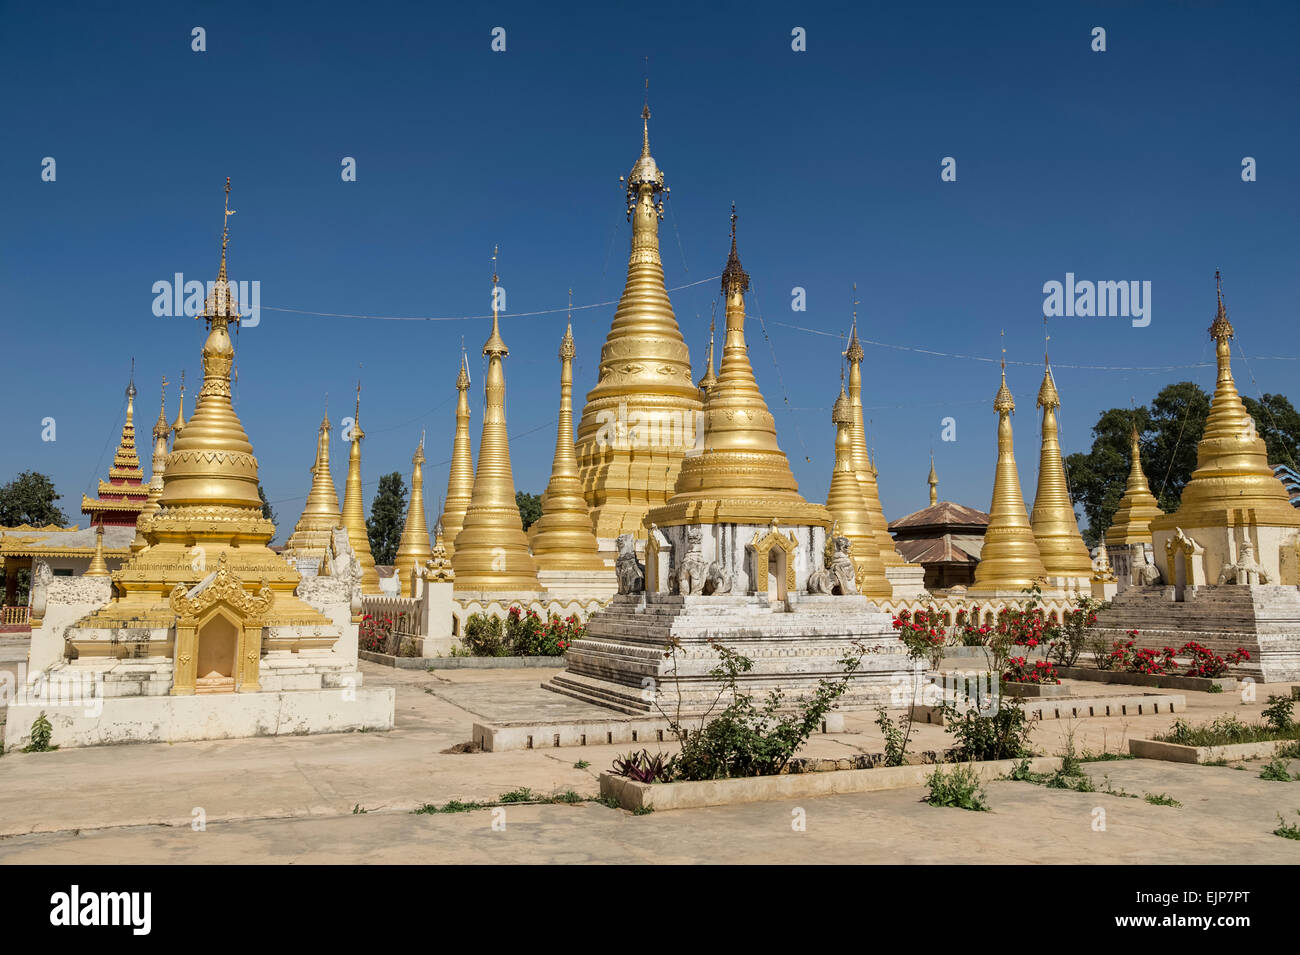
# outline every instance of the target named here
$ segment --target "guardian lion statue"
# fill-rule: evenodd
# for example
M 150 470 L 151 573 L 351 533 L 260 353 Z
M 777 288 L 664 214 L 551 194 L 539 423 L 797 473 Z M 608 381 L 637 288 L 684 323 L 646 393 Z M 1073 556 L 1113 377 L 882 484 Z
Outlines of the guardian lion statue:
M 645 567 L 637 558 L 635 552 L 635 537 L 630 534 L 621 534 L 616 539 L 617 555 L 615 565 L 619 594 L 639 594 L 644 592 L 645 582 Z
M 809 592 L 813 594 L 832 595 L 856 595 L 858 591 L 856 584 L 856 572 L 852 557 L 852 542 L 844 536 L 836 536 L 833 540 L 834 550 L 832 560 L 829 568 L 816 571 L 809 577 Z

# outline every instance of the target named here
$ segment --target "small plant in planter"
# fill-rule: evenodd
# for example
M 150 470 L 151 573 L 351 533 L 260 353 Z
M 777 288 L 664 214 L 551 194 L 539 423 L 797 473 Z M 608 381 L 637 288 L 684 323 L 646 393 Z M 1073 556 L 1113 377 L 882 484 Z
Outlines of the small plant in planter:
M 611 771 L 615 775 L 621 776 L 642 783 L 670 782 L 675 774 L 675 759 L 662 752 L 651 754 L 645 748 L 638 752 L 633 751 L 626 756 L 615 759 Z
M 1193 641 L 1186 643 L 1179 652 L 1190 657 L 1190 663 L 1185 675 L 1191 677 L 1218 678 L 1228 674 L 1230 666 L 1239 664 L 1250 659 L 1250 654 L 1246 649 L 1239 647 L 1225 658 L 1214 653 L 1198 643 Z
M 1053 663 L 1046 660 L 1040 660 L 1030 664 L 1025 657 L 1012 657 L 1007 660 L 1007 668 L 1002 675 L 1003 683 L 1028 684 L 1059 684 L 1061 681 Z

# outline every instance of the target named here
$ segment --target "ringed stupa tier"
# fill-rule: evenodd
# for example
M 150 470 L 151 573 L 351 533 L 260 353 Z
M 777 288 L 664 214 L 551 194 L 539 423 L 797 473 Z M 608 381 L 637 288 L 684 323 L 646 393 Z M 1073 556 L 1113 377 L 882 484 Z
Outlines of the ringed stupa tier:
M 840 394 L 832 409 L 832 420 L 836 427 L 835 463 L 825 506 L 833 518 L 835 532 L 849 539 L 856 572 L 856 581 L 859 592 L 874 599 L 890 599 L 894 590 L 886 576 L 853 460 L 853 409 L 842 384 Z
M 168 440 L 171 429 L 166 420 L 165 405 L 165 391 L 167 380 L 163 377 L 162 382 L 159 415 L 152 431 L 153 447 L 150 479 L 146 501 L 137 520 L 137 527 L 135 539 L 130 546 L 133 553 L 142 549 L 148 544 L 138 526 L 139 519 L 150 517 L 157 512 L 164 485 L 165 464 L 168 451 Z
M 135 525 L 147 501 L 148 492 L 135 443 L 134 410 L 134 398 L 137 393 L 132 376 L 126 392 L 127 402 L 126 417 L 107 481 L 99 481 L 97 498 L 82 497 L 81 511 L 96 525 L 128 527 Z
M 1108 548 L 1124 548 L 1134 545 L 1152 544 L 1151 521 L 1164 514 L 1150 489 L 1141 463 L 1139 434 L 1135 423 L 1131 433 L 1131 463 L 1125 491 L 1121 498 L 1105 536 L 1105 542 Z M 1115 563 L 1115 555 L 1111 554 L 1111 562 Z
M 276 531 L 273 523 L 263 517 L 258 487 L 258 466 L 251 443 L 231 404 L 231 371 L 235 353 L 228 326 L 239 319 L 239 310 L 227 277 L 226 254 L 229 228 L 223 228 L 220 268 L 201 315 L 209 331 L 202 350 L 203 381 L 193 413 L 166 458 L 159 510 L 138 525 L 148 544 L 112 574 L 113 597 L 108 605 L 75 623 L 68 636 L 81 658 L 110 655 L 117 650 L 115 643 L 94 637 L 92 630 L 174 628 L 181 613 L 177 610 L 174 589 L 191 587 L 221 569 L 231 601 L 256 600 L 258 626 L 272 632 L 278 627 L 321 628 L 321 637 L 285 636 L 294 649 L 332 646 L 338 634 L 330 619 L 294 594 L 302 576 L 268 546 Z M 195 659 L 178 660 L 173 694 L 195 693 Z M 257 662 L 233 661 L 245 679 L 229 673 L 221 678 L 238 682 L 240 690 L 257 690 Z M 277 637 L 267 635 L 262 644 L 268 648 L 278 647 Z M 171 654 L 171 646 L 149 646 L 150 651 Z M 243 589 L 261 587 L 258 598 Z
M 324 559 L 331 544 L 333 531 L 344 526 L 330 467 L 330 438 L 331 424 L 326 413 L 319 427 L 315 459 L 311 468 L 312 482 L 303 513 L 285 544 L 284 554 L 316 566 Z
M 744 329 L 745 317 L 744 297 L 750 279 L 740 264 L 736 242 L 734 206 L 731 221 L 731 249 L 722 277 L 721 290 L 725 300 L 725 339 L 717 380 L 708 390 L 704 405 L 704 446 L 702 452 L 687 455 L 682 462 L 673 494 L 667 503 L 648 512 L 647 522 L 660 526 L 696 524 L 800 524 L 828 528 L 832 520 L 825 508 L 801 497 L 787 458 L 777 443 L 774 419 L 757 384 L 748 355 Z
M 529 550 L 518 507 L 511 463 L 505 405 L 506 389 L 503 360 L 510 353 L 500 334 L 497 287 L 499 280 L 495 270 L 496 255 L 494 250 L 492 331 L 482 351 L 489 361 L 485 379 L 485 409 L 473 490 L 452 558 L 455 590 L 510 592 L 538 592 L 542 590 L 537 575 L 537 566 Z
M 394 563 L 394 575 L 399 579 L 400 595 L 404 597 L 415 597 L 415 577 L 417 570 L 423 570 L 433 555 L 426 519 L 423 489 L 424 440 L 423 435 L 412 459 L 411 493 L 407 512 Z
M 573 362 L 576 352 L 570 319 L 558 353 L 561 364 L 559 416 L 551 476 L 541 500 L 542 515 L 529 529 L 532 552 L 539 571 L 606 570 L 605 562 L 598 554 L 599 549 L 579 477 L 574 442 L 572 402 Z
M 1093 571 L 1089 551 L 1081 536 L 1066 481 L 1060 447 L 1056 409 L 1060 407 L 1060 400 L 1048 362 L 1037 400 L 1037 407 L 1042 409 L 1042 435 L 1037 490 L 1030 521 L 1042 563 L 1049 577 L 1090 579 Z
M 995 397 L 994 408 L 999 415 L 998 434 L 998 457 L 989 520 L 971 590 L 984 591 L 1020 591 L 1037 583 L 1042 584 L 1047 576 L 1025 507 L 1016 465 L 1011 417 L 1015 408 L 1014 399 L 1006 383 L 1004 357 L 1001 384 Z
M 368 531 L 365 519 L 361 465 L 361 442 L 365 436 L 359 421 L 360 381 L 357 385 L 356 404 L 350 438 L 349 463 L 342 514 L 343 525 L 347 530 L 349 542 L 362 568 L 361 588 L 363 594 L 376 595 L 382 592 L 368 536 Z
M 691 372 L 689 352 L 678 325 L 666 289 L 659 249 L 658 224 L 663 214 L 659 195 L 666 192 L 663 174 L 650 153 L 648 135 L 649 105 L 643 109 L 643 149 L 627 178 L 627 211 L 633 227 L 626 284 L 601 353 L 597 383 L 587 396 L 577 432 L 576 453 L 585 497 L 591 509 L 596 536 L 604 541 L 625 533 L 641 534 L 646 511 L 663 503 L 672 494 L 684 453 L 696 445 L 701 398 Z
M 471 415 L 468 394 L 470 383 L 466 356 L 463 351 L 456 383 L 458 394 L 456 412 L 456 423 L 446 496 L 441 519 L 443 541 L 447 556 L 454 555 L 455 541 L 463 526 L 466 512 L 472 497 L 474 482 L 474 468 L 469 424 Z M 572 447 L 572 429 L 570 425 L 570 447 Z
M 894 546 L 879 494 L 877 473 L 869 458 L 865 435 L 864 412 L 862 402 L 862 364 L 865 354 L 857 335 L 856 327 L 857 317 L 855 308 L 850 340 L 844 355 L 848 360 L 849 379 L 848 394 L 854 417 L 852 429 L 854 466 L 862 491 L 879 554 L 886 568 L 902 566 L 905 562 Z

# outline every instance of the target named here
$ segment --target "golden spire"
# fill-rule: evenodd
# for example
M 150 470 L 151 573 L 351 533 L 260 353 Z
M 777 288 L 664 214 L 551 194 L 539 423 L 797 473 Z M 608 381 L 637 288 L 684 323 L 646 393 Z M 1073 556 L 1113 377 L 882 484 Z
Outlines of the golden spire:
M 83 577 L 109 577 L 110 573 L 105 560 L 103 544 L 104 527 L 102 521 L 96 525 L 96 546 L 94 555 Z
M 561 365 L 559 414 L 555 450 L 550 480 L 541 500 L 542 515 L 529 529 L 532 551 L 538 570 L 606 570 L 604 560 L 598 556 L 598 546 L 579 478 L 573 437 L 572 386 L 573 379 L 572 366 L 576 351 L 572 330 L 570 318 L 559 352 Z
M 588 394 L 577 431 L 576 451 L 582 484 L 598 538 L 611 539 L 624 532 L 638 533 L 648 508 L 663 503 L 672 492 L 683 455 L 695 445 L 701 399 L 691 373 L 690 358 L 667 294 L 659 251 L 658 222 L 663 215 L 659 195 L 667 193 L 663 174 L 648 150 L 648 101 L 643 111 L 643 151 L 626 180 L 627 211 L 633 225 L 626 284 L 601 353 L 597 384 Z
M 466 356 L 462 345 L 462 356 L 456 383 L 458 392 L 455 433 L 444 508 L 441 519 L 442 529 L 447 555 L 452 556 L 455 552 L 455 541 L 463 526 L 466 511 L 472 496 L 474 481 L 474 472 L 469 424 L 471 415 L 468 397 L 470 381 Z
M 835 450 L 835 463 L 825 506 L 833 518 L 839 535 L 847 538 L 851 543 L 859 592 L 876 599 L 889 599 L 892 595 L 892 586 L 886 576 L 853 463 L 853 410 L 842 381 L 840 394 L 833 407 L 832 420 L 836 427 Z
M 536 565 L 529 551 L 517 503 L 510 457 L 505 404 L 506 388 L 502 359 L 509 353 L 499 333 L 496 258 L 494 249 L 492 332 L 482 352 L 489 359 L 485 382 L 485 407 L 479 453 L 472 494 L 452 558 L 456 589 L 483 591 L 540 591 Z
M 1032 528 L 1027 517 L 1014 456 L 1013 433 L 1011 419 L 1015 409 L 1014 399 L 1005 381 L 1005 348 L 1003 352 L 1001 385 L 995 397 L 994 407 L 999 416 L 998 435 L 998 456 L 990 515 L 979 562 L 976 568 L 972 590 L 1002 590 L 1019 591 L 1045 579 L 1046 575 Z
M 344 526 L 330 467 L 330 440 L 331 424 L 326 413 L 319 427 L 315 460 L 311 468 L 312 484 L 301 516 L 284 547 L 298 556 L 319 557 L 323 560 L 331 542 L 332 531 Z
M 163 490 L 166 458 L 168 453 L 168 439 L 171 429 L 166 420 L 165 407 L 165 391 L 167 380 L 164 375 L 161 380 L 161 390 L 159 415 L 152 431 L 154 442 L 148 496 L 137 520 L 137 531 L 130 548 L 133 552 L 137 552 L 147 546 L 147 542 L 140 528 L 140 520 L 151 516 L 158 511 L 158 503 Z
M 1229 526 L 1229 509 L 1254 509 L 1254 521 L 1260 526 L 1300 526 L 1300 511 L 1290 505 L 1286 490 L 1269 465 L 1266 444 L 1260 436 L 1237 391 L 1231 370 L 1231 346 L 1234 330 L 1227 317 L 1221 293 L 1220 276 L 1216 270 L 1216 283 L 1219 287 L 1217 313 L 1208 333 L 1215 342 L 1218 371 L 1215 391 L 1197 453 L 1197 466 L 1183 490 L 1178 512 L 1155 519 L 1151 525 L 1152 530 L 1176 527 L 1211 526 Z
M 862 365 L 865 355 L 857 335 L 856 283 L 854 283 L 853 319 L 850 339 L 844 354 L 849 364 L 849 379 L 848 396 L 854 417 L 852 429 L 854 467 L 861 487 L 880 557 L 886 567 L 902 566 L 905 562 L 894 546 L 879 494 L 877 473 L 869 458 L 865 436 L 864 415 L 861 397 L 862 387 Z
M 930 458 L 930 469 L 927 482 L 929 486 L 929 502 L 931 506 L 937 505 L 938 501 L 937 489 L 938 483 L 937 475 L 935 469 L 933 451 L 931 451 Z
M 1131 464 L 1126 489 L 1117 507 L 1110 526 L 1105 533 L 1105 545 L 1117 547 L 1152 542 L 1151 521 L 1163 513 L 1149 488 L 1141 463 L 1139 434 L 1135 422 L 1131 434 Z
M 702 398 L 706 397 L 709 389 L 716 383 L 717 379 L 714 373 L 715 310 L 710 319 L 709 334 L 709 341 L 706 360 L 706 371 L 697 384 Z M 713 309 L 716 310 L 716 302 Z
M 1044 569 L 1050 577 L 1091 577 L 1093 570 L 1089 551 L 1081 536 L 1066 482 L 1059 442 L 1056 410 L 1061 405 L 1049 364 L 1045 358 L 1045 373 L 1036 404 L 1043 411 L 1041 444 L 1037 491 L 1031 515 L 1031 525 Z
M 179 436 L 186 423 L 183 412 L 183 407 L 185 391 L 185 372 L 183 368 L 180 383 L 178 409 L 176 417 L 172 423 L 171 430 L 173 439 Z
M 351 432 L 349 463 L 342 514 L 343 523 L 348 532 L 349 542 L 362 568 L 361 586 L 363 594 L 378 594 L 382 592 L 369 541 L 365 518 L 361 468 L 361 441 L 366 436 L 359 423 L 360 380 L 356 389 L 356 404 Z
M 239 312 L 225 272 L 228 231 L 230 181 L 227 177 L 221 260 L 218 278 L 208 296 L 201 316 L 210 329 L 202 351 L 204 377 L 191 418 L 176 439 L 166 464 L 165 488 L 160 503 L 164 509 L 178 507 L 234 508 L 261 513 L 257 463 L 252 453 L 252 446 L 231 403 L 231 372 L 235 350 L 228 331 L 229 323 L 239 321 Z
M 394 574 L 400 582 L 400 595 L 404 597 L 414 597 L 414 577 L 416 569 L 425 567 L 425 562 L 433 557 L 426 520 L 423 493 L 423 476 L 422 467 L 426 460 L 424 453 L 424 439 L 423 435 L 412 459 L 411 493 L 407 513 L 394 564 Z
M 774 421 L 753 375 L 744 334 L 744 296 L 750 278 L 741 266 L 736 247 L 734 204 L 731 219 L 731 251 L 722 276 L 722 293 L 725 299 L 725 334 L 723 354 L 717 380 L 707 393 L 704 410 L 705 428 L 703 453 L 688 455 L 681 466 L 673 495 L 665 505 L 651 510 L 646 520 L 662 526 L 695 523 L 722 523 L 767 524 L 778 518 L 782 523 L 829 526 L 831 517 L 822 506 L 805 501 L 800 495 L 788 461 L 778 445 Z
M 132 372 L 126 392 L 127 402 L 126 415 L 120 439 L 109 474 L 110 483 L 139 483 L 144 480 L 135 441 L 134 412 L 134 398 L 137 392 L 134 382 L 134 359 L 132 359 Z

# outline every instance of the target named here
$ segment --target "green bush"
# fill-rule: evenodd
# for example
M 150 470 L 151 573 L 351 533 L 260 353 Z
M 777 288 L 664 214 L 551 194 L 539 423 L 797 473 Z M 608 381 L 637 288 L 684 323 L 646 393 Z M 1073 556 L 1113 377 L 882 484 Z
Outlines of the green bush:
M 974 811 L 989 811 L 985 793 L 981 786 L 977 776 L 971 767 L 958 765 L 954 767 L 950 773 L 945 773 L 942 766 L 937 767 L 927 779 L 929 794 L 924 800 L 932 806 L 959 808 Z
M 984 715 L 976 708 L 970 708 L 961 713 L 952 702 L 946 702 L 942 707 L 945 729 L 958 740 L 960 758 L 967 761 L 991 760 L 1019 758 L 1030 755 L 1028 744 L 1033 725 L 1025 713 L 1023 703 L 1019 698 L 1001 697 L 992 715 Z
M 41 711 L 37 719 L 33 722 L 30 732 L 28 745 L 23 748 L 23 752 L 29 753 L 50 751 L 59 748 L 51 744 L 52 732 L 52 726 L 46 715 L 45 711 Z
M 1264 709 L 1262 715 L 1267 725 L 1278 732 L 1286 732 L 1294 727 L 1293 712 L 1294 701 L 1289 697 L 1270 695 L 1268 699 L 1268 704 Z

